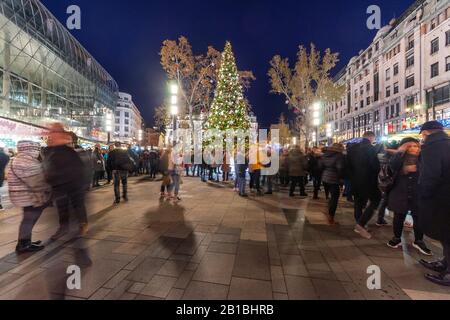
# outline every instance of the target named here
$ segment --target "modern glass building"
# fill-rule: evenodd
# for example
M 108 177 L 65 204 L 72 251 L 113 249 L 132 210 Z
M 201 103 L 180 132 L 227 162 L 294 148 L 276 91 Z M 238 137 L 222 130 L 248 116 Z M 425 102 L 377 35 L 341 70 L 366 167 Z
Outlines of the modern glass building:
M 40 126 L 44 127 L 53 122 L 63 122 L 69 128 L 80 136 L 89 139 L 101 141 L 107 141 L 107 133 L 112 131 L 113 117 L 118 95 L 118 85 L 106 71 L 50 12 L 39 0 L 0 0 L 0 138 L 14 140 L 14 132 L 10 132 L 11 137 L 6 137 L 5 129 L 2 125 L 11 127 L 18 120 L 21 127 L 27 124 L 31 127 Z

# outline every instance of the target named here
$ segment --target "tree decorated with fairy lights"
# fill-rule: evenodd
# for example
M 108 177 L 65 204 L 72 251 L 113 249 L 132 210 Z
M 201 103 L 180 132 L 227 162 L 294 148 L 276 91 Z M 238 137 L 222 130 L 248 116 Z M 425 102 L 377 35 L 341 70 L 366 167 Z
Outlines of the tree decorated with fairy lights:
M 206 129 L 216 129 L 224 131 L 230 129 L 239 129 L 246 130 L 250 128 L 250 119 L 248 115 L 248 105 L 245 99 L 234 55 L 232 49 L 231 43 L 227 42 L 222 56 L 222 60 L 218 76 L 218 80 L 214 98 L 210 110 L 209 116 L 206 125 Z

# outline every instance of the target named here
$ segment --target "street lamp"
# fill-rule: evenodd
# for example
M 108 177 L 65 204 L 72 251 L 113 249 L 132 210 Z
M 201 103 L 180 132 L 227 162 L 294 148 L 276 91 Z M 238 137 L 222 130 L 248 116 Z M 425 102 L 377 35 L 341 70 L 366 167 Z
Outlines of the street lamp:
M 313 119 L 312 124 L 315 128 L 315 143 L 317 147 L 318 145 L 318 127 L 320 126 L 321 122 L 321 117 L 320 113 L 321 109 L 321 103 L 319 102 L 315 102 L 312 107 L 313 111 Z

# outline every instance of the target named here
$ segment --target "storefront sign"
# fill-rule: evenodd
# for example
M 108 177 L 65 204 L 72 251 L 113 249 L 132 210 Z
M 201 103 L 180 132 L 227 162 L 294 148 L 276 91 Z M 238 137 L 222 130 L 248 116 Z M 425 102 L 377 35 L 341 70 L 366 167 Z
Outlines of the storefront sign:
M 0 118 L 0 134 L 3 135 L 26 136 L 40 136 L 45 135 L 45 129 L 44 129 L 30 125 L 25 124 L 18 122 L 2 118 Z

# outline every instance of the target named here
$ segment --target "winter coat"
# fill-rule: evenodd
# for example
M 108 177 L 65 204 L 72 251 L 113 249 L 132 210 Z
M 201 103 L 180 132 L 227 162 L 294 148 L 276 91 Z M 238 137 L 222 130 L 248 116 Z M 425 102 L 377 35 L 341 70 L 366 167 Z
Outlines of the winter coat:
M 388 203 L 388 209 L 396 213 L 405 214 L 410 210 L 416 213 L 418 209 L 418 180 L 420 168 L 418 163 L 418 172 L 405 174 L 402 172 L 405 153 L 401 152 L 396 154 L 390 159 L 389 166 L 395 178 L 394 184 L 389 194 Z
M 293 149 L 295 150 L 291 150 L 287 158 L 287 166 L 289 174 L 289 176 L 294 177 L 305 177 L 307 174 L 307 159 L 301 151 L 297 149 Z
M 280 163 L 279 174 L 282 176 L 287 176 L 288 174 L 288 164 L 287 162 L 288 156 L 284 154 L 281 154 L 280 157 Z
M 37 143 L 24 141 L 18 143 L 18 155 L 13 159 L 9 165 L 8 186 L 10 200 L 14 206 L 25 208 L 26 207 L 40 207 L 48 203 L 50 199 L 51 191 L 50 186 L 46 183 L 42 163 L 38 160 L 40 153 L 40 145 Z
M 46 151 L 46 155 L 44 163 L 44 170 L 47 181 L 55 193 L 70 193 L 79 191 L 86 187 L 86 167 L 78 152 L 72 148 L 65 145 L 61 146 L 49 147 Z
M 369 197 L 370 195 L 379 194 L 380 192 L 378 188 L 378 177 L 380 170 L 380 165 L 376 149 L 366 138 L 361 142 L 352 146 L 348 150 L 347 162 L 349 178 L 350 178 L 354 194 L 363 197 Z
M 322 171 L 322 182 L 329 184 L 340 184 L 342 179 L 344 178 L 345 158 L 343 154 L 335 151 L 326 151 L 324 155 L 321 158 L 318 165 L 319 170 Z
M 309 171 L 312 177 L 313 176 L 315 178 L 320 178 L 322 174 L 322 172 L 319 164 L 322 157 L 312 154 L 308 157 L 309 169 Z
M 5 175 L 5 170 L 7 165 L 9 161 L 9 156 L 5 154 L 1 149 L 0 152 L 0 187 L 2 187 L 4 181 Z
M 105 171 L 105 162 L 102 154 L 98 151 L 94 151 L 92 154 L 92 165 L 95 172 L 100 172 Z
M 423 145 L 420 160 L 419 191 L 419 226 L 424 233 L 429 237 L 446 243 L 450 243 L 450 150 L 450 137 L 444 132 L 438 132 L 428 137 Z

